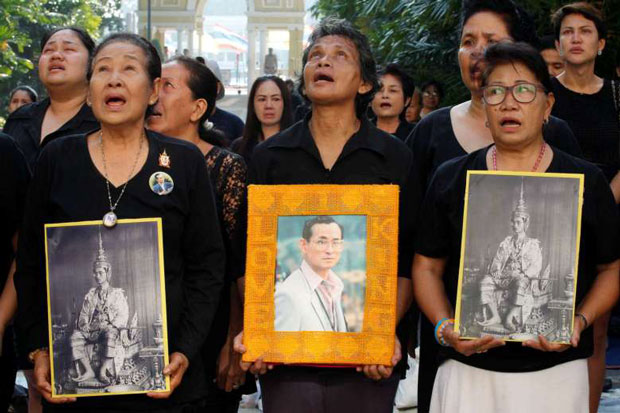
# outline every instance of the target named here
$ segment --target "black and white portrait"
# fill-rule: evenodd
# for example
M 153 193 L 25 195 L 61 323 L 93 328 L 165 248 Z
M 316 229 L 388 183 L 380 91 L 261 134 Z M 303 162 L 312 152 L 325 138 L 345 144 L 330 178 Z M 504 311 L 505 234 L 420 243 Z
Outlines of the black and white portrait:
M 58 395 L 84 395 L 102 393 L 121 393 L 163 390 L 167 386 L 163 374 L 166 335 L 162 296 L 162 260 L 160 248 L 160 233 L 157 219 L 138 222 L 121 222 L 111 230 L 100 225 L 58 224 L 46 226 L 46 240 L 48 263 L 49 312 L 51 324 L 53 367 L 53 385 Z
M 574 305 L 577 247 L 578 240 L 581 178 L 577 175 L 563 176 L 530 176 L 470 173 L 468 179 L 467 209 L 464 219 L 465 245 L 461 262 L 460 296 L 458 313 L 460 334 L 464 337 L 478 337 L 489 335 L 520 341 L 535 338 L 541 335 L 554 342 L 566 342 L 570 339 Z
M 366 269 L 366 216 L 360 215 L 323 216 L 282 216 L 278 218 L 278 260 L 274 295 L 275 311 L 275 331 L 311 331 L 362 332 L 364 308 Z

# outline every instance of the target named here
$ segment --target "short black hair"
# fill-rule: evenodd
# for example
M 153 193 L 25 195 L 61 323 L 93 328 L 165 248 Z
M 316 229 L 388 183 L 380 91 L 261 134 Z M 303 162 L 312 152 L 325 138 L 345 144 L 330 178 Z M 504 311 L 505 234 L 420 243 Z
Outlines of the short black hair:
M 534 45 L 538 45 L 538 39 L 536 33 L 536 26 L 534 21 L 530 14 L 526 12 L 523 8 L 516 4 L 511 0 L 463 0 L 460 21 L 460 33 L 462 33 L 463 28 L 469 19 L 474 15 L 481 12 L 491 12 L 497 14 L 505 23 L 509 34 L 515 42 L 526 42 Z
M 555 41 L 556 40 L 554 35 L 550 34 L 548 35 L 542 36 L 540 39 L 539 47 L 538 48 L 539 52 L 550 49 L 556 50 Z
M 194 59 L 200 63 L 205 64 L 206 64 L 206 63 L 205 59 L 201 56 L 198 56 Z
M 302 237 L 307 241 L 309 241 L 313 234 L 312 229 L 313 226 L 319 224 L 330 224 L 334 223 L 338 225 L 341 231 L 341 238 L 344 239 L 344 229 L 342 225 L 336 221 L 334 219 L 332 216 L 317 216 L 304 222 L 303 232 L 302 233 Z
M 489 46 L 485 52 L 484 58 L 486 65 L 485 69 L 482 75 L 482 86 L 486 86 L 488 78 L 493 71 L 500 65 L 520 63 L 527 67 L 535 76 L 542 85 L 547 93 L 552 89 L 551 82 L 546 63 L 538 51 L 532 46 L 523 42 L 511 43 L 513 42 L 501 42 L 496 44 Z
M 187 56 L 180 55 L 170 59 L 165 63 L 179 63 L 188 71 L 189 75 L 187 81 L 187 85 L 191 92 L 193 100 L 204 99 L 207 103 L 207 109 L 199 120 L 198 130 L 200 138 L 209 143 L 219 146 L 223 146 L 224 142 L 217 139 L 219 135 L 208 132 L 204 124 L 212 113 L 214 108 L 217 94 L 217 84 L 218 80 L 207 66 L 196 59 L 193 59 Z
M 576 14 L 582 15 L 585 18 L 593 22 L 597 30 L 599 39 L 606 39 L 607 35 L 607 30 L 601 11 L 591 4 L 584 2 L 575 2 L 563 6 L 553 13 L 552 18 L 556 39 L 559 40 L 562 21 L 569 15 Z
M 444 96 L 444 90 L 442 85 L 439 81 L 432 79 L 422 84 L 420 91 L 422 93 L 424 93 L 425 89 L 426 89 L 431 86 L 435 87 L 439 95 L 439 100 L 441 100 Z
M 149 76 L 150 81 L 152 82 L 156 79 L 161 77 L 161 59 L 155 47 L 145 38 L 132 33 L 122 32 L 111 34 L 104 38 L 96 47 L 92 55 L 87 74 L 87 78 L 89 82 L 92 75 L 92 65 L 97 55 L 107 46 L 114 43 L 129 43 L 138 47 L 144 52 L 147 62 L 145 67 Z
M 32 87 L 25 85 L 20 85 L 15 88 L 10 92 L 9 97 L 9 101 L 12 99 L 14 94 L 19 91 L 25 91 L 29 96 L 32 102 L 37 102 L 38 98 L 38 94 L 37 93 Z
M 306 48 L 303 53 L 302 62 L 302 69 L 306 65 L 310 51 L 318 40 L 327 36 L 339 36 L 349 39 L 355 46 L 359 56 L 360 71 L 362 79 L 371 86 L 371 90 L 364 94 L 358 94 L 355 99 L 355 106 L 357 118 L 361 118 L 367 110 L 368 105 L 372 100 L 379 87 L 376 65 L 369 43 L 365 35 L 346 20 L 329 17 L 320 21 L 311 34 Z M 302 74 L 299 84 L 298 89 L 301 95 L 308 99 L 304 91 L 304 79 Z
M 404 96 L 404 102 L 411 97 L 415 88 L 415 85 L 412 77 L 408 75 L 398 63 L 390 63 L 385 66 L 385 68 L 379 72 L 379 79 L 385 75 L 391 75 L 395 77 L 400 81 L 402 88 Z
M 40 44 L 40 50 L 42 51 L 47 43 L 54 34 L 60 31 L 67 30 L 73 31 L 77 35 L 81 42 L 88 51 L 89 57 L 92 56 L 95 49 L 95 42 L 87 32 L 83 29 L 78 27 L 72 26 L 65 26 L 61 27 L 58 27 L 51 30 L 47 31 L 41 39 Z

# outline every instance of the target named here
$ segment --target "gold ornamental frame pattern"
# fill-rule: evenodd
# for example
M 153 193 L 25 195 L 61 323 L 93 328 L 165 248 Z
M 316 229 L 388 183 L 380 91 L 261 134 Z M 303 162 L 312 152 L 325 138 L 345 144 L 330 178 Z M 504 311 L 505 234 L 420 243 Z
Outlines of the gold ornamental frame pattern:
M 575 244 L 575 258 L 573 264 L 574 283 L 573 286 L 573 297 L 576 297 L 581 231 L 584 184 L 584 175 L 572 173 L 554 173 L 502 171 L 467 170 L 464 208 L 460 258 L 458 280 L 456 308 L 455 311 L 455 331 L 458 332 L 461 322 L 461 307 L 463 280 L 465 265 L 467 230 L 470 183 L 470 176 L 475 175 L 518 176 L 522 177 L 551 178 L 577 179 L 579 183 L 577 218 L 576 226 L 577 230 Z M 573 304 L 570 328 L 571 336 L 574 328 L 574 315 L 576 302 L 573 302 Z M 525 340 L 519 340 L 507 338 L 501 338 L 505 341 L 516 342 L 521 342 Z M 476 339 L 480 337 L 467 337 L 465 336 L 461 339 Z M 560 342 L 562 344 L 568 344 L 570 343 Z
M 45 234 L 44 239 L 46 266 L 46 289 L 48 317 L 48 329 L 50 360 L 50 380 L 52 391 L 52 398 L 81 397 L 91 397 L 121 395 L 153 393 L 162 393 L 170 391 L 170 375 L 164 376 L 165 384 L 165 389 L 159 390 L 150 390 L 94 393 L 58 394 L 55 385 L 54 353 L 52 325 L 53 325 L 52 318 L 50 288 L 50 277 L 48 248 L 47 231 L 48 228 L 85 226 L 102 226 L 104 230 L 102 219 L 101 220 L 87 221 L 45 224 Z M 164 262 L 162 218 L 139 218 L 137 219 L 119 219 L 117 225 L 141 223 L 155 223 L 157 226 L 157 243 L 159 275 L 159 282 L 161 301 L 162 326 L 163 330 L 164 366 L 169 365 L 169 350 L 166 302 L 165 275 Z
M 260 358 L 269 363 L 336 365 L 390 364 L 394 348 L 396 317 L 399 196 L 399 187 L 395 185 L 249 185 L 248 190 L 248 232 L 244 314 L 244 344 L 248 351 L 243 356 L 244 361 L 254 361 Z M 316 331 L 286 332 L 274 330 L 275 316 L 274 294 L 277 253 L 277 229 L 279 216 L 304 216 L 308 215 L 365 215 L 367 228 L 366 249 L 366 285 L 363 329 L 358 333 Z

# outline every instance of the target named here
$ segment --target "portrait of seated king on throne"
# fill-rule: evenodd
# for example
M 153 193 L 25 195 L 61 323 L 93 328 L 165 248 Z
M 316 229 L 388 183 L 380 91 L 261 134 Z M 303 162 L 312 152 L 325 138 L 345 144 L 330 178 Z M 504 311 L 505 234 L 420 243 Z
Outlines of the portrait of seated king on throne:
M 82 396 L 109 393 L 118 394 L 165 390 L 167 385 L 163 372 L 167 357 L 162 291 L 159 243 L 160 233 L 156 219 L 149 222 L 121 223 L 111 230 L 100 225 L 66 224 L 51 224 L 46 226 L 48 262 L 49 319 L 51 324 L 52 382 L 55 394 Z
M 526 175 L 469 171 L 463 231 L 465 244 L 460 264 L 459 291 L 457 295 L 457 326 L 462 337 L 475 338 L 490 335 L 505 339 L 519 341 L 534 339 L 541 335 L 554 342 L 568 342 L 572 331 L 577 261 L 577 250 L 580 228 L 580 203 L 583 178 L 579 175 L 530 174 Z

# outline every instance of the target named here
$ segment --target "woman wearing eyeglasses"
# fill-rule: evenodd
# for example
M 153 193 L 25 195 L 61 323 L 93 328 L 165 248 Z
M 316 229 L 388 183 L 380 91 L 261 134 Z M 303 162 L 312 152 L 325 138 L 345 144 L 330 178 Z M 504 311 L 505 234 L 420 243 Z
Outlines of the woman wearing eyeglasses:
M 522 43 L 504 43 L 490 46 L 485 53 L 486 68 L 481 77 L 483 106 L 494 144 L 442 165 L 434 175 L 423 203 L 419 232 L 421 242 L 417 243 L 414 267 L 414 293 L 421 309 L 433 324 L 446 323 L 438 333 L 440 367 L 435 380 L 430 412 L 445 412 L 502 411 L 509 412 L 585 412 L 588 408 L 588 379 L 587 360 L 593 349 L 592 323 L 613 306 L 618 297 L 619 287 L 618 215 L 612 195 L 601 171 L 592 164 L 569 155 L 546 142 L 543 137 L 543 125 L 548 121 L 554 101 L 545 62 L 533 47 Z M 466 176 L 468 170 L 528 171 L 584 174 L 585 179 L 574 329 L 569 345 L 551 343 L 541 336 L 521 343 L 505 342 L 491 336 L 462 341 L 454 328 L 453 321 L 457 287 Z
M 491 131 L 486 125 L 487 118 L 483 106 L 481 91 L 481 79 L 484 49 L 497 42 L 530 41 L 535 29 L 534 23 L 523 10 L 514 5 L 512 1 L 466 0 L 463 4 L 461 15 L 461 34 L 457 57 L 463 82 L 470 92 L 470 100 L 454 106 L 442 108 L 434 111 L 422 119 L 408 138 L 407 143 L 413 152 L 412 176 L 410 181 L 413 187 L 413 198 L 410 209 L 416 217 L 419 204 L 416 200 L 425 192 L 434 173 L 440 165 L 449 160 L 466 155 L 489 145 L 493 142 Z M 437 346 L 433 337 L 433 326 L 423 316 L 421 321 L 420 358 L 420 376 L 418 394 L 418 409 L 420 413 L 427 412 L 437 365 L 436 360 Z M 543 129 L 546 141 L 572 155 L 580 155 L 580 149 L 566 122 L 550 116 L 549 121 Z M 418 242 L 426 242 L 422 238 Z
M 443 97 L 443 89 L 442 85 L 438 82 L 434 80 L 431 80 L 422 85 L 422 108 L 420 112 L 420 118 L 424 117 L 433 111 L 439 108 L 441 101 Z

